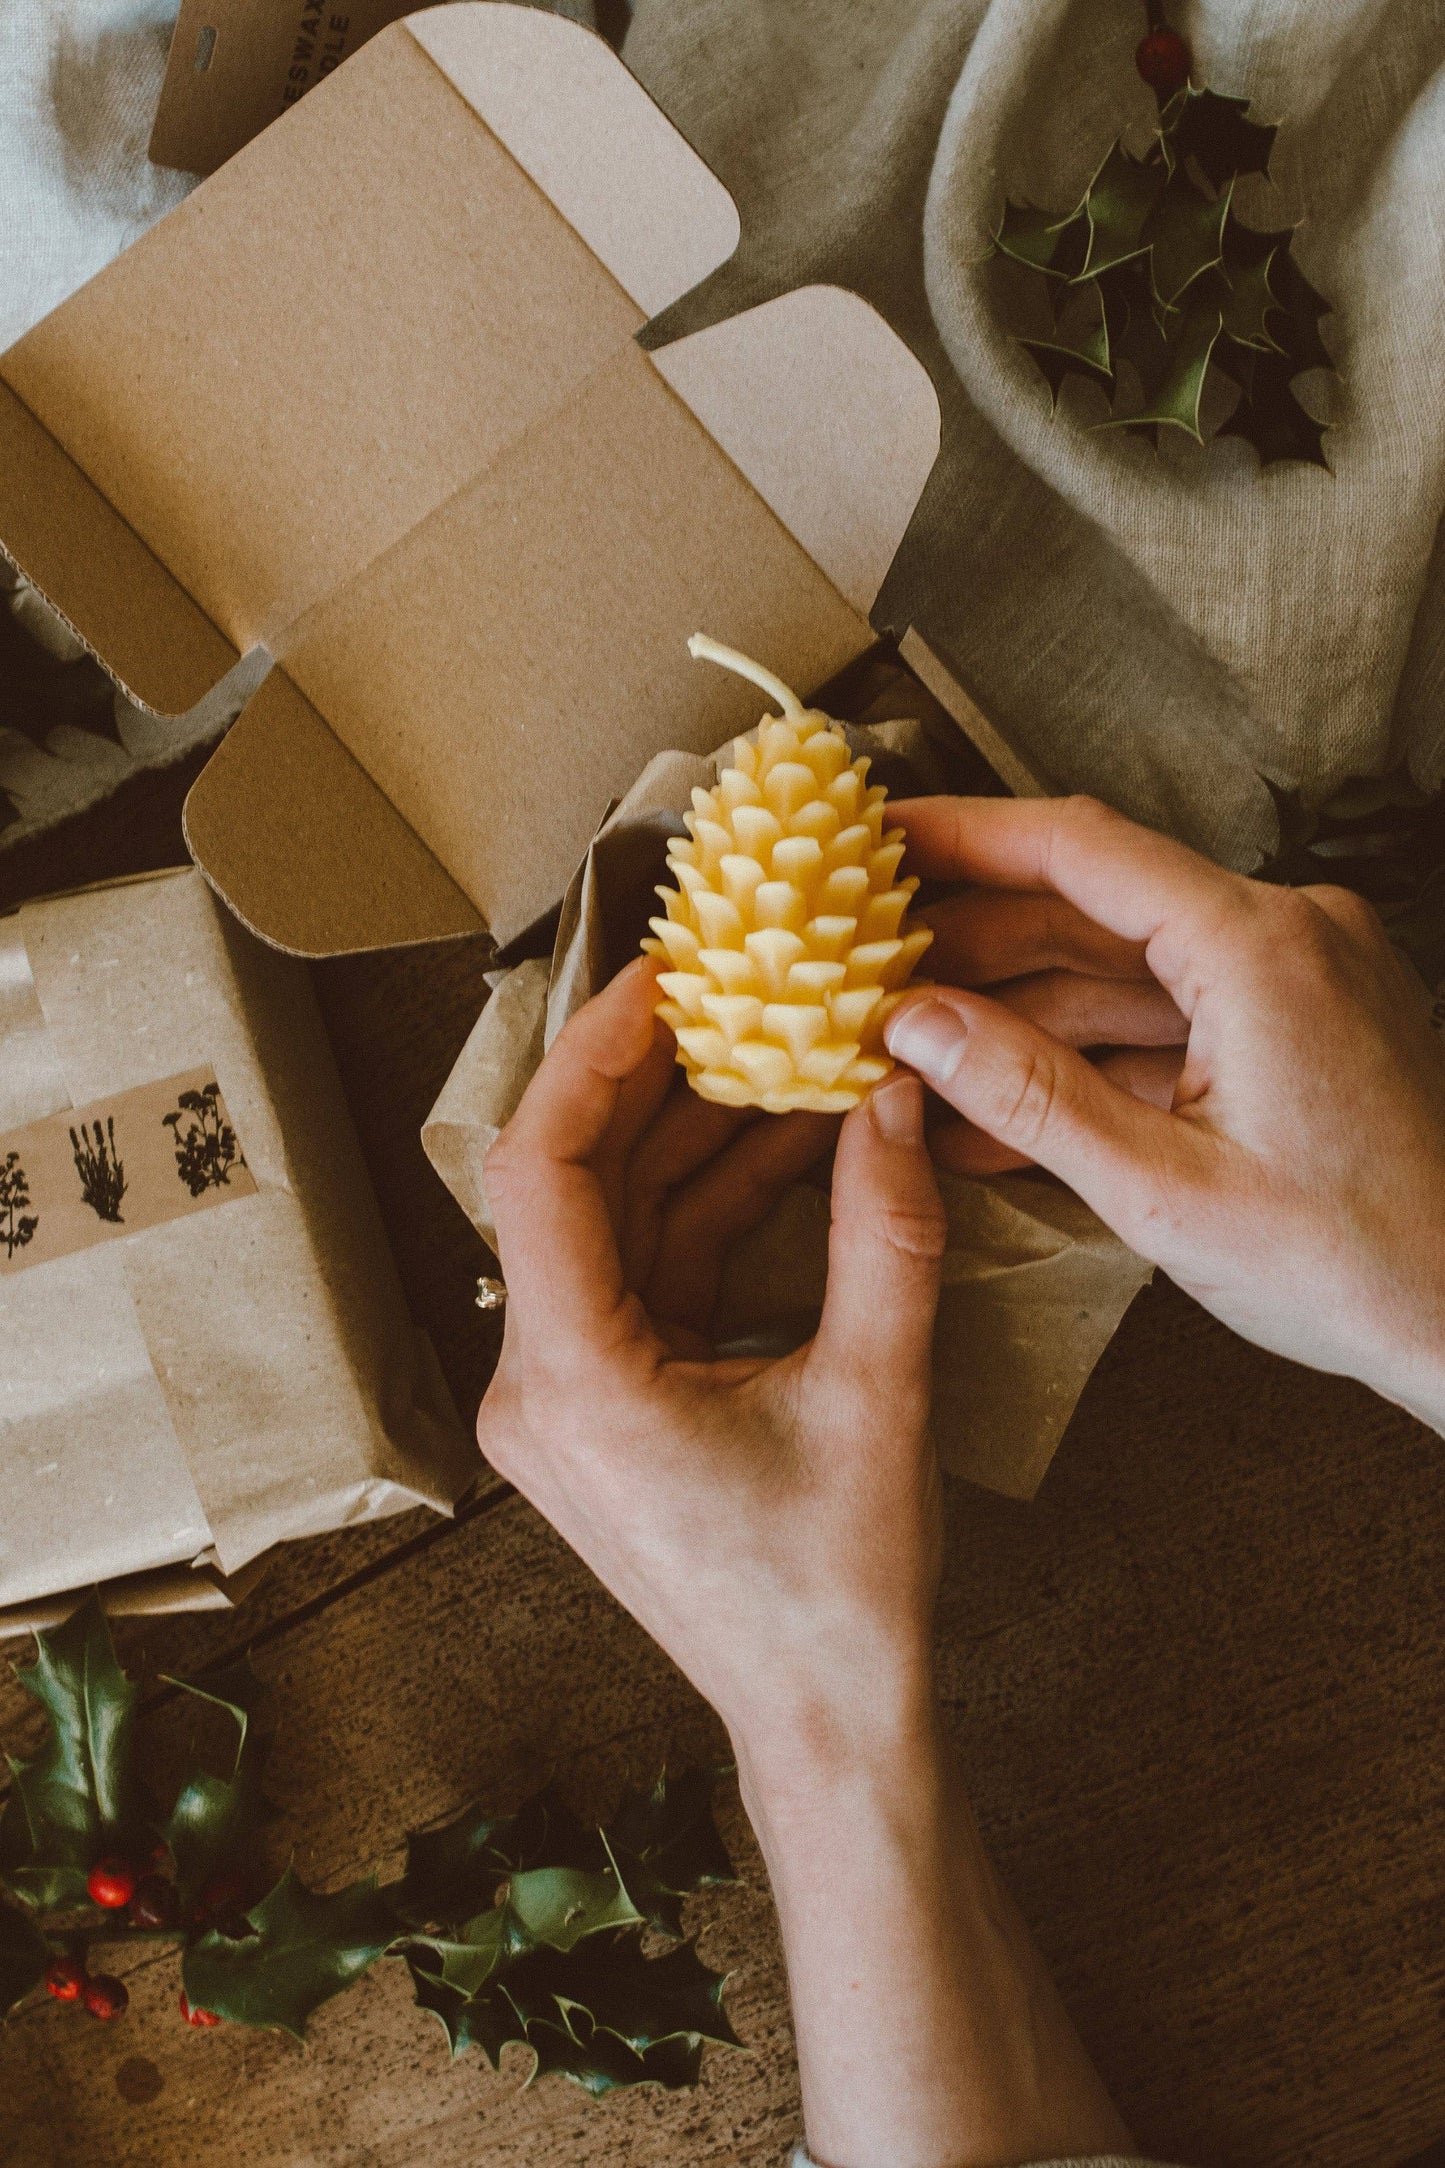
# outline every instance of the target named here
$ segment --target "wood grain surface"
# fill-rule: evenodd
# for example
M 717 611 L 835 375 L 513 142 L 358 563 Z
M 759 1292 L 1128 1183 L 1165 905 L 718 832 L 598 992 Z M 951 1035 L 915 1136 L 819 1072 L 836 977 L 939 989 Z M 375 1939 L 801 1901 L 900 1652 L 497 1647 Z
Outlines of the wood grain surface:
M 1430 2149 L 1445 2129 L 1445 1774 L 1436 1737 L 1445 1630 L 1445 1462 L 1437 1439 L 1367 1394 L 1249 1350 L 1165 1284 L 1141 1297 L 1096 1375 L 1038 1500 L 1030 1508 L 952 1488 L 939 1652 L 949 1718 L 989 1840 L 1142 2144 L 1162 2158 L 1205 2164 L 1386 2168 Z M 482 1795 L 504 1804 L 553 1769 L 580 1811 L 604 1813 L 624 1775 L 723 1751 L 715 1719 L 522 1501 L 487 1482 L 452 1523 L 421 1514 L 293 1548 L 235 1615 L 124 1624 L 124 1658 L 150 1681 L 147 1747 L 162 1772 L 177 1751 L 178 1707 L 155 1679 L 247 1645 L 274 1690 L 273 1853 L 324 1886 L 396 1862 L 404 1833 Z M 693 1905 L 706 1957 L 734 1973 L 729 2005 L 748 2052 L 710 2051 L 696 2095 L 634 2094 L 597 2106 L 559 2079 L 521 2089 L 522 2057 L 494 2076 L 474 2053 L 454 2065 L 395 1962 L 316 2015 L 307 2045 L 231 2027 L 195 2034 L 179 2022 L 175 1957 L 124 1952 L 132 2010 L 111 2027 L 47 2005 L 0 2033 L 0 2162 L 7 2168 L 174 2168 L 268 2162 L 279 2168 L 527 2168 L 781 2163 L 800 2126 L 782 1975 L 767 1893 L 741 1812 L 729 1797 L 725 1820 L 743 1880 Z M 324 967 L 318 990 L 415 1313 L 434 1333 L 459 1399 L 476 1398 L 496 1343 L 469 1298 L 481 1251 L 421 1158 L 414 1131 L 481 1003 L 480 953 L 452 947 Z M 7 1675 L 0 1687 L 0 1745 L 22 1753 L 35 1737 L 29 1706 Z

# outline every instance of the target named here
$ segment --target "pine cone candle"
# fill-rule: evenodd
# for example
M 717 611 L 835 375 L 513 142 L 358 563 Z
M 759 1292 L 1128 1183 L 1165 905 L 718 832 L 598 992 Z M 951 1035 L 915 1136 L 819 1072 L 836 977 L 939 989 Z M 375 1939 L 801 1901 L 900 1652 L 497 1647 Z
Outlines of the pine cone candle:
M 673 840 L 667 858 L 678 888 L 658 888 L 668 916 L 654 919 L 645 949 L 666 963 L 658 1014 L 673 1028 L 689 1084 L 707 1100 L 770 1111 L 849 1111 L 894 1067 L 882 1044 L 882 1025 L 933 935 L 905 928 L 906 913 L 918 881 L 896 879 L 904 848 L 903 832 L 883 830 L 885 789 L 867 785 L 868 758 L 851 759 L 841 726 L 820 711 L 806 709 L 786 686 L 751 659 L 697 634 L 689 652 L 745 675 L 779 703 L 783 715 L 762 719 L 754 743 L 738 740 L 712 791 L 694 790 L 687 837 Z

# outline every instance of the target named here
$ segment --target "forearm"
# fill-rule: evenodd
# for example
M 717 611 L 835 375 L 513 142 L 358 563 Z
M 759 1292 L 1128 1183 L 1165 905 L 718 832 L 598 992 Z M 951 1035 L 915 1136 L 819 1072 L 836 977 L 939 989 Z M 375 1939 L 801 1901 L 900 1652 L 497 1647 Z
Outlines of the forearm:
M 736 1740 L 743 1794 L 773 1882 L 787 1958 L 808 2141 L 814 2159 L 830 2168 L 978 2168 L 1073 2155 L 1134 2150 L 1012 1905 L 993 1873 L 936 1720 L 931 1690 L 895 1725 L 862 1742 L 844 1735 L 821 1743 L 805 1719 L 786 1739 L 770 1724 L 768 1741 Z

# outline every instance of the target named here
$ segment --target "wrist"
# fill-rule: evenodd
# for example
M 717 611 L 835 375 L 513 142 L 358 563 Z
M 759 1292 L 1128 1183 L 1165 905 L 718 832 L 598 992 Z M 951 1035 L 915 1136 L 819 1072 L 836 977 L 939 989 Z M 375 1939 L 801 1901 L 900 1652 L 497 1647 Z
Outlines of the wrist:
M 925 1797 L 932 1793 L 944 1757 L 932 1659 L 921 1652 L 912 1662 L 902 1661 L 890 1673 L 874 1670 L 845 1695 L 810 1683 L 771 1701 L 766 1710 L 729 1727 L 743 1801 L 766 1852 L 770 1839 L 820 1822 L 835 1827 L 842 1802 L 882 1790 L 897 1796 Z

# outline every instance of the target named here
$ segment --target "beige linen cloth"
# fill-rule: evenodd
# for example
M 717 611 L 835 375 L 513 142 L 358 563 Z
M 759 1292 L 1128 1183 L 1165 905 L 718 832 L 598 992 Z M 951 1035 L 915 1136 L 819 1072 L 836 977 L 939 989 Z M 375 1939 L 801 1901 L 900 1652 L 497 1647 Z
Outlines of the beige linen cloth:
M 1192 40 L 1197 78 L 1279 124 L 1274 187 L 1239 199 L 1252 224 L 1300 223 L 1294 250 L 1304 272 L 1335 305 L 1323 331 L 1341 374 L 1301 382 L 1306 399 L 1328 398 L 1330 473 L 1294 464 L 1261 472 L 1240 440 L 1202 450 L 1176 434 L 1157 459 L 1145 442 L 1086 426 L 1104 412 L 1096 394 L 1068 395 L 1056 420 L 1039 375 L 999 322 L 983 257 L 1006 193 L 1065 210 L 1120 129 L 1148 130 L 1155 108 L 1131 61 L 1145 18 L 1140 0 L 662 0 L 639 0 L 625 57 L 739 200 L 744 240 L 736 261 L 672 314 L 669 331 L 728 313 L 811 277 L 855 287 L 885 314 L 931 368 L 944 406 L 944 453 L 882 601 L 897 624 L 913 619 L 950 658 L 986 713 L 1054 787 L 1087 789 L 1246 868 L 1275 833 L 1259 771 L 1315 791 L 1410 756 L 1423 783 L 1445 774 L 1445 557 L 1438 544 L 1445 448 L 1445 225 L 1445 5 L 1431 0 L 1170 0 L 1169 19 Z

